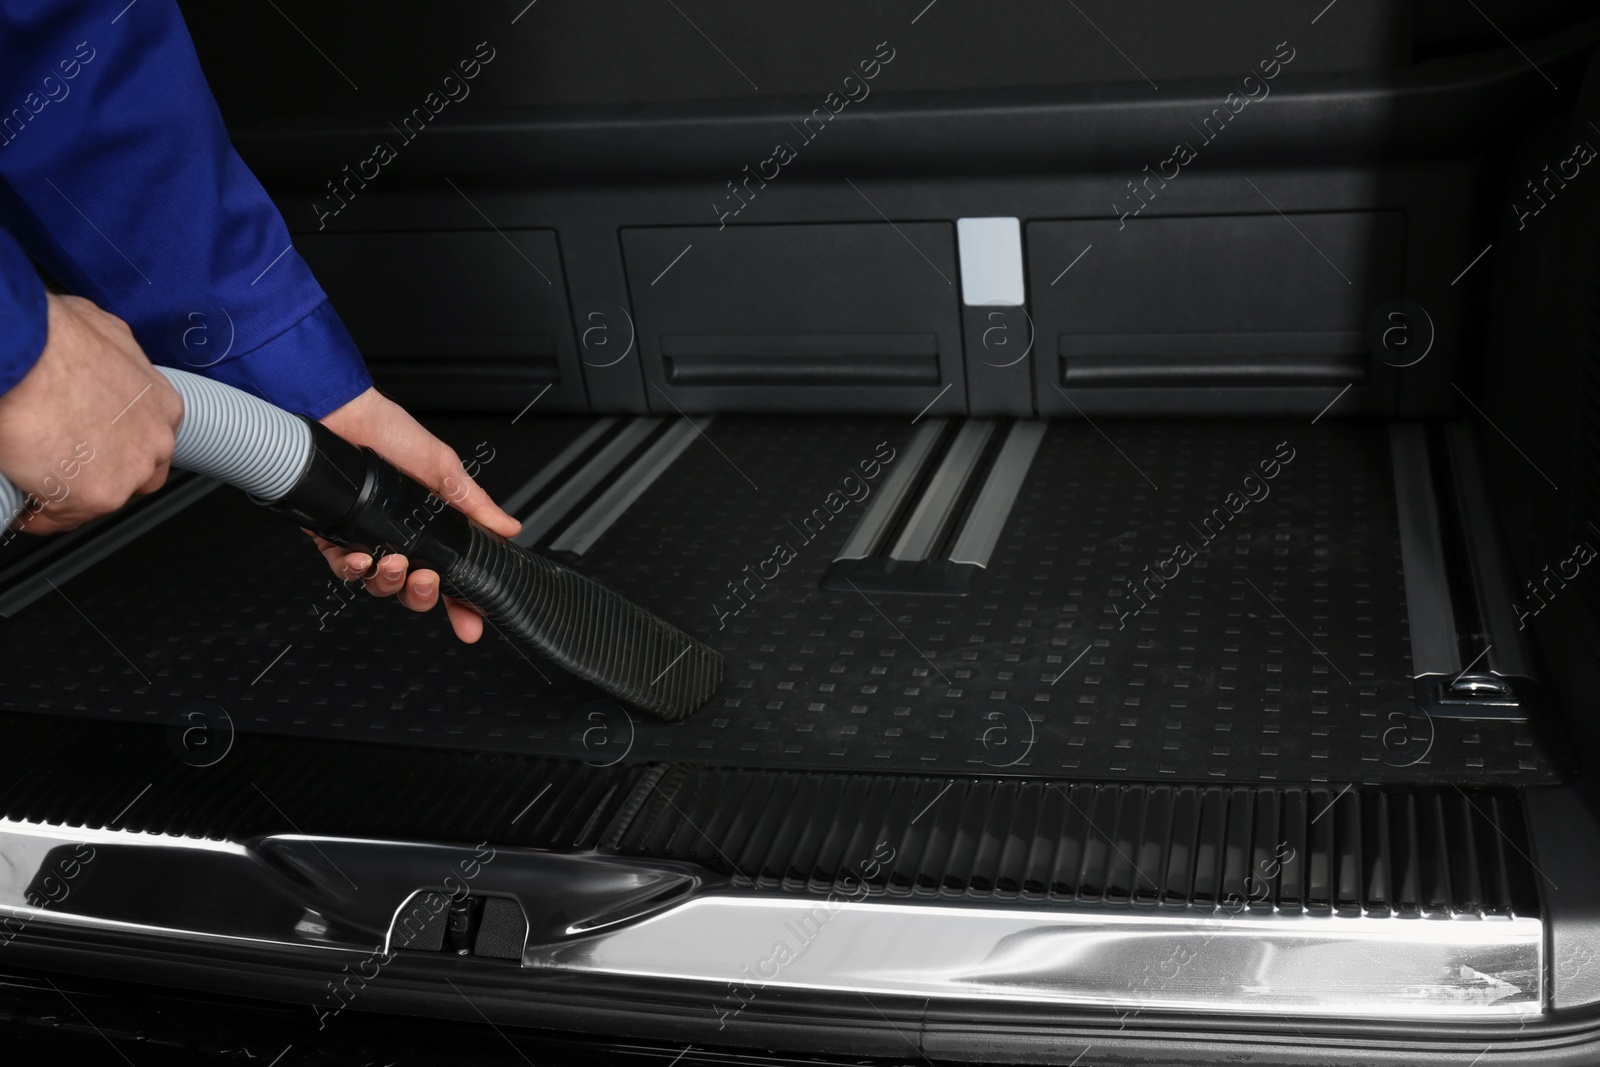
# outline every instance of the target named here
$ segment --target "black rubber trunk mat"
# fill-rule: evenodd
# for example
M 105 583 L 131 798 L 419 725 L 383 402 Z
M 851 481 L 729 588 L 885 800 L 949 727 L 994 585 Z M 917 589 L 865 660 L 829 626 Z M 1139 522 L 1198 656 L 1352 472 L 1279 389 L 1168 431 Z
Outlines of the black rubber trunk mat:
M 858 880 L 877 896 L 978 902 L 1262 908 L 1290 914 L 1537 915 L 1540 895 L 1517 794 L 1507 789 L 1124 783 L 885 774 L 792 772 L 663 763 L 597 768 L 571 760 L 242 734 L 208 766 L 183 765 L 161 727 L 0 712 L 0 815 L 17 820 L 240 841 L 276 833 L 472 842 L 689 862 L 728 875 L 734 886 L 770 891 L 849 894 Z M 894 860 L 862 867 L 882 842 L 892 846 Z
M 492 632 L 474 647 L 456 643 L 439 615 L 427 618 L 340 588 L 302 536 L 228 489 L 213 494 L 0 625 L 10 670 L 0 688 L 0 708 L 148 722 L 224 713 L 238 730 L 575 758 L 597 765 L 667 760 L 791 769 L 1042 775 L 1142 780 L 1540 784 L 1559 778 L 1558 745 L 1540 724 L 1430 720 L 1412 700 L 1406 611 L 1386 428 L 1377 424 L 1163 421 L 1056 422 L 1050 427 L 989 565 L 963 598 L 822 591 L 817 584 L 866 505 L 838 496 L 884 443 L 900 451 L 916 428 L 907 419 L 719 417 L 583 557 L 566 560 L 724 651 L 729 667 L 722 690 L 687 722 L 668 725 L 625 714 L 595 690 L 527 657 Z M 590 423 L 577 418 L 478 419 L 434 424 L 465 455 L 489 456 L 481 480 L 500 497 L 517 488 Z M 1219 531 L 1210 517 L 1263 461 L 1279 460 L 1277 475 Z M 1151 569 L 1170 576 L 1180 542 L 1198 551 L 1166 584 L 1141 584 Z M 772 568 L 738 598 L 729 585 Z

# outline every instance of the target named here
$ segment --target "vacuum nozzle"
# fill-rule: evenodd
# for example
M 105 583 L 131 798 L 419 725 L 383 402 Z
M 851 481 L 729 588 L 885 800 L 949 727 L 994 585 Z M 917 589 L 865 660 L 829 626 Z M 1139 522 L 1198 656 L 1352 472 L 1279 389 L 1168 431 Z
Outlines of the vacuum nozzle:
M 158 366 L 182 397 L 185 407 L 171 465 L 233 484 L 264 506 L 340 545 L 397 552 L 440 573 L 445 594 L 472 605 L 509 639 L 525 645 L 624 702 L 671 722 L 685 717 L 709 699 L 723 677 L 724 661 L 716 651 L 619 595 L 565 567 L 485 530 L 370 449 L 358 448 L 325 427 L 226 385 L 180 370 Z M 0 475 L 0 518 L 11 520 L 24 505 L 23 495 Z
M 265 506 L 341 545 L 381 546 L 440 572 L 445 593 L 475 607 L 509 639 L 524 643 L 562 667 L 625 702 L 668 721 L 682 719 L 708 700 L 722 679 L 724 663 L 719 653 L 644 609 L 574 571 L 495 535 L 453 508 L 370 449 L 358 448 L 319 424 L 308 422 L 312 443 L 305 468 L 290 491 Z

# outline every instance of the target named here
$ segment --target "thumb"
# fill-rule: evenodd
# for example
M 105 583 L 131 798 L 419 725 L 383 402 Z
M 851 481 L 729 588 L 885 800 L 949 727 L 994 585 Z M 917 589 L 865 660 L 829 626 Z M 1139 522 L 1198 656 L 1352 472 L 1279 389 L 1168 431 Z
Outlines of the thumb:
M 450 451 L 446 471 L 430 489 L 447 502 L 487 529 L 504 537 L 514 536 L 521 528 L 520 522 L 502 509 L 476 482 L 466 471 L 459 457 Z
M 453 449 L 433 435 L 402 408 L 371 388 L 322 419 L 322 423 L 352 442 L 372 447 L 402 471 L 422 484 L 432 492 L 491 531 L 509 538 L 519 531 L 521 524 L 498 506 L 467 472 L 462 461 Z

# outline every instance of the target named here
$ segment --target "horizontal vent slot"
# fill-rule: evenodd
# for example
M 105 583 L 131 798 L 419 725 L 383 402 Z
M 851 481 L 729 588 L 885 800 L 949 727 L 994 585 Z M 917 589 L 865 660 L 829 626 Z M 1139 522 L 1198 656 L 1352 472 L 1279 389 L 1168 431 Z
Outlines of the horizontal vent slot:
M 802 335 L 664 335 L 659 342 L 670 382 L 679 385 L 713 385 L 746 383 L 764 385 L 800 384 L 823 385 L 926 385 L 939 383 L 938 340 L 934 334 L 811 334 Z
M 1366 380 L 1368 359 L 1362 333 L 1351 331 L 1318 332 L 1167 334 L 1061 334 L 1058 338 L 1062 385 L 1081 387 L 1136 387 L 1162 385 L 1316 385 Z

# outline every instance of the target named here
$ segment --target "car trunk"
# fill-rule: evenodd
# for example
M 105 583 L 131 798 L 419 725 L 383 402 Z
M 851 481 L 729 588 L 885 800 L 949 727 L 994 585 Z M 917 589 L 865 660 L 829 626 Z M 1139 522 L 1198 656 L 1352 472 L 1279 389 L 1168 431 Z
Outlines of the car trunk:
M 477 645 L 331 578 L 304 538 L 233 491 L 196 478 L 59 543 L 12 542 L 0 582 L 0 636 L 14 669 L 0 693 L 9 958 L 18 968 L 310 1004 L 320 1031 L 348 1009 L 737 1050 L 1041 1062 L 1272 1062 L 1529 1052 L 1585 1063 L 1597 1026 L 1592 895 L 1600 844 L 1588 788 L 1595 686 L 1594 484 L 1596 192 L 1574 178 L 1535 201 L 1523 182 L 1571 153 L 1597 101 L 1592 22 L 1502 49 L 1396 63 L 1377 15 L 1366 38 L 1275 83 L 1272 101 L 1228 110 L 1228 141 L 1200 129 L 1177 177 L 1162 169 L 1186 120 L 1210 120 L 1232 77 L 1175 66 L 1162 86 L 983 88 L 958 99 L 929 83 L 837 115 L 827 141 L 805 136 L 810 103 L 722 101 L 525 114 L 511 91 L 404 144 L 405 167 L 329 199 L 341 162 L 381 124 L 361 113 L 242 124 L 235 132 L 387 390 L 417 411 L 524 525 L 518 541 L 603 583 L 722 652 L 727 676 L 711 701 L 682 723 L 652 721 L 489 630 Z M 750 182 L 787 124 L 803 167 Z M 193 12 L 201 52 L 228 32 Z

